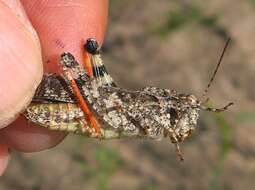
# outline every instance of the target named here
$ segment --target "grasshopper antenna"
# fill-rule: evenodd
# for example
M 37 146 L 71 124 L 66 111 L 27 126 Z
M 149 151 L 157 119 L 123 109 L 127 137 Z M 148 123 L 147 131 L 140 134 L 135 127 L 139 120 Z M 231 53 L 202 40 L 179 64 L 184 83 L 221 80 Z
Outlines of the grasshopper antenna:
M 226 51 L 227 48 L 231 39 L 232 38 L 228 38 L 227 42 L 225 44 L 224 48 L 222 52 L 219 60 L 217 65 L 211 78 L 201 97 L 200 100 L 203 100 L 206 96 L 208 93 L 210 87 L 212 83 L 213 82 L 217 72 L 222 62 L 222 60 Z M 206 103 L 208 100 L 207 98 Z
M 210 87 L 213 81 L 220 66 L 225 53 L 231 39 L 232 38 L 228 38 L 227 42 L 226 42 L 222 52 L 220 58 L 216 67 L 210 80 L 201 97 L 200 100 L 202 100 L 205 98 L 208 93 Z M 213 112 L 222 112 L 227 110 L 229 106 L 231 106 L 235 103 L 231 102 L 229 103 L 225 106 L 221 108 L 214 108 L 201 106 L 200 108 L 203 110 Z M 209 101 L 209 98 L 207 98 L 203 101 L 202 102 L 202 104 L 204 104 Z

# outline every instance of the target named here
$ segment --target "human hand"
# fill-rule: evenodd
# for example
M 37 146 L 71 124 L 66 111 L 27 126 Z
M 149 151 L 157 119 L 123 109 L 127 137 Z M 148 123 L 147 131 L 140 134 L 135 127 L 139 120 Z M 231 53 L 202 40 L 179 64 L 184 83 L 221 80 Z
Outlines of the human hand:
M 5 171 L 9 158 L 9 149 L 13 149 L 23 152 L 35 152 L 50 148 L 61 142 L 65 136 L 64 133 L 52 131 L 34 126 L 26 121 L 24 117 L 20 117 L 11 123 L 23 109 L 24 110 L 31 100 L 34 92 L 40 82 L 43 72 L 51 72 L 55 73 L 59 71 L 58 64 L 59 57 L 62 52 L 67 51 L 75 55 L 80 63 L 82 59 L 82 50 L 81 45 L 88 37 L 93 37 L 102 43 L 107 23 L 108 9 L 108 0 L 50 0 L 46 1 L 42 0 L 0 0 L 0 101 L 0 175 Z

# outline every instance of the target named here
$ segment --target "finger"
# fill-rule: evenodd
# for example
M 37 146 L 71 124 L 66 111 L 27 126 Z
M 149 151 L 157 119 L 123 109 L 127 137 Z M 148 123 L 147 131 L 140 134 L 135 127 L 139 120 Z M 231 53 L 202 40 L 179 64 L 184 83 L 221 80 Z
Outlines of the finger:
M 42 60 L 41 51 L 38 38 L 32 27 L 24 14 L 22 6 L 16 1 L 5 1 L 5 3 L 1 2 L 0 3 L 0 63 L 0 126 L 3 127 L 14 119 L 17 114 L 28 105 L 32 98 L 34 92 L 41 79 L 42 73 Z M 55 145 L 64 138 L 65 134 L 50 132 L 40 128 L 41 129 L 34 130 L 34 128 L 27 126 L 24 121 L 22 122 L 16 121 L 9 126 L 1 130 L 0 133 L 2 144 L 5 144 L 17 150 L 32 151 L 41 150 Z M 33 139 L 32 134 L 36 133 L 35 137 L 38 137 L 38 142 L 28 140 Z M 51 140 L 39 139 L 44 138 Z M 27 130 L 20 130 L 24 128 Z M 47 138 L 44 136 L 48 135 Z
M 37 37 L 28 23 L 23 20 L 26 18 L 20 19 L 23 16 L 15 14 L 11 8 L 1 1 L 0 2 L 0 65 L 0 128 L 7 126 L 10 122 L 14 120 L 18 113 L 28 105 L 33 95 L 35 90 L 41 79 L 42 75 L 42 69 L 41 52 Z
M 46 1 L 42 0 L 37 1 L 21 0 L 33 25 L 40 36 L 43 53 L 43 58 L 45 65 L 45 70 L 49 72 L 55 72 L 59 70 L 58 62 L 61 53 L 65 51 L 72 52 L 80 63 L 82 60 L 82 43 L 84 43 L 87 38 L 92 37 L 96 38 L 101 44 L 104 37 L 107 22 L 108 10 L 108 0 L 70 0 L 66 1 L 58 0 L 50 0 Z
M 1 177 L 4 172 L 8 164 L 9 158 L 9 153 L 8 149 L 5 145 L 1 145 L 0 143 L 0 175 Z
M 66 5 L 66 1 L 56 1 L 50 0 L 45 3 L 45 1 L 28 1 L 24 0 L 23 3 L 28 14 L 32 21 L 32 22 L 38 33 L 42 43 L 43 55 L 45 63 L 45 70 L 52 72 L 56 72 L 58 69 L 58 63 L 59 55 L 64 51 L 72 52 L 81 61 L 81 44 L 89 37 L 95 37 L 102 42 L 106 25 L 108 5 L 106 1 L 101 0 L 73 1 L 69 1 Z M 56 135 L 61 134 L 40 128 L 36 129 L 45 134 L 51 135 L 52 133 L 56 136 L 49 141 L 48 140 L 45 147 L 44 140 L 39 140 L 39 138 L 45 138 L 45 136 L 38 137 L 36 142 L 32 141 L 29 146 L 27 143 L 20 144 L 22 139 L 28 139 L 35 134 L 33 133 L 28 134 L 27 128 L 28 128 L 24 120 L 20 119 L 14 125 L 18 125 L 18 128 L 14 127 L 7 127 L 5 130 L 5 136 L 8 136 L 6 142 L 11 146 L 16 149 L 24 151 L 32 151 L 41 150 L 56 144 L 62 139 Z M 23 130 L 23 136 L 19 140 L 15 137 Z M 80 17 L 74 17 L 74 15 L 78 15 Z
M 16 122 L 5 128 L 1 130 L 0 137 L 0 144 L 4 143 L 9 147 L 11 147 L 18 151 L 25 152 L 34 152 L 39 151 L 50 148 L 61 142 L 65 135 L 65 134 L 54 131 L 50 131 L 45 128 L 37 127 L 30 124 L 27 124 L 24 117 L 19 117 Z M 15 125 L 17 124 L 15 123 L 19 123 L 19 125 Z

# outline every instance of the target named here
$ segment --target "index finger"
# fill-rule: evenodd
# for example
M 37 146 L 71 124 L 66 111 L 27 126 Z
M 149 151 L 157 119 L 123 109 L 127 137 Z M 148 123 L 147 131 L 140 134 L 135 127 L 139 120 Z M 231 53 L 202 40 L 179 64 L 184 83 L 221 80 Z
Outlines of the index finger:
M 37 1 L 25 0 L 21 0 L 33 25 L 38 33 L 42 45 L 44 66 L 46 72 L 54 72 L 59 71 L 58 63 L 60 54 L 65 51 L 72 53 L 80 63 L 82 60 L 82 45 L 87 39 L 92 37 L 97 39 L 101 44 L 103 40 L 106 28 L 108 13 L 108 0 L 70 0 L 66 1 L 60 0 Z

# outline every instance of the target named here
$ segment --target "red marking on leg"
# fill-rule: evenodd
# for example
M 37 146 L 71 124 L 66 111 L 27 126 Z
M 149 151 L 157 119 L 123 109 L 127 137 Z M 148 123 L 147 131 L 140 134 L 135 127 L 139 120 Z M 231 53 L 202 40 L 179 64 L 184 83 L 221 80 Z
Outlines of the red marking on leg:
M 74 93 L 78 101 L 78 103 L 83 112 L 84 112 L 86 121 L 89 123 L 89 126 L 95 129 L 96 133 L 101 134 L 101 128 L 99 123 L 93 114 L 90 110 L 88 105 L 84 99 L 75 81 L 71 75 L 71 73 L 67 70 L 66 69 L 65 73 L 68 79 L 69 80 Z
M 93 78 L 93 68 L 91 63 L 89 54 L 88 54 L 85 50 L 83 54 L 83 58 L 84 62 L 83 60 L 83 65 L 87 71 L 89 76 L 89 77 Z

